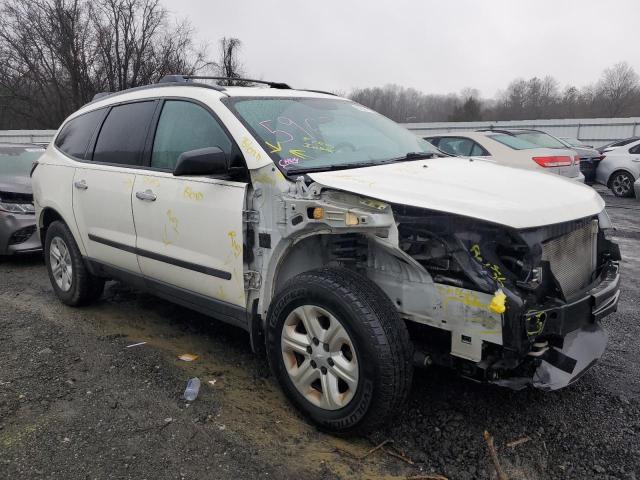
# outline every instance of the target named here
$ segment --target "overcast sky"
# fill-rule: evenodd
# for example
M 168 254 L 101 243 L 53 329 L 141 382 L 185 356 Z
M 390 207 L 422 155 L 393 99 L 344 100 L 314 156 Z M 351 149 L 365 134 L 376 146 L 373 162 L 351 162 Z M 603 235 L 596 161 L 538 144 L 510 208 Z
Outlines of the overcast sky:
M 217 53 L 217 40 L 225 35 L 240 38 L 243 43 L 241 57 L 248 75 L 274 81 L 283 81 L 295 87 L 349 92 L 353 88 L 395 83 L 430 93 L 458 92 L 465 87 L 477 87 L 483 96 L 491 97 L 515 78 L 552 75 L 563 85 L 572 84 L 580 87 L 595 81 L 605 68 L 623 60 L 629 62 L 640 74 L 640 0 L 630 0 L 412 0 L 163 0 L 166 6 L 180 17 L 187 17 L 197 30 L 199 38 L 211 44 L 211 53 Z

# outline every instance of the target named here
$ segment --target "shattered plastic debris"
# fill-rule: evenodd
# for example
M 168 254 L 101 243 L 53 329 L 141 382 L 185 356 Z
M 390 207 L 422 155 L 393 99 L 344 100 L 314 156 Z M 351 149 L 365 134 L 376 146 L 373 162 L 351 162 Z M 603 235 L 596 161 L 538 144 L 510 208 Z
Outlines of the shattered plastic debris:
M 599 324 L 592 324 L 570 333 L 565 337 L 563 347 L 560 351 L 565 356 L 575 360 L 576 364 L 571 373 L 565 371 L 543 360 L 535 373 L 532 382 L 535 387 L 545 390 L 554 390 L 562 388 L 574 382 L 599 360 L 604 352 L 608 339 L 608 334 Z
M 148 342 L 144 341 L 143 342 L 135 343 L 136 344 L 127 345 L 126 348 L 130 348 L 139 346 L 144 345 Z
M 199 358 L 198 355 L 187 353 L 186 353 L 178 356 L 178 359 L 187 362 L 189 362 L 197 360 Z
M 183 397 L 186 401 L 190 402 L 194 401 L 197 397 L 199 392 L 201 382 L 200 382 L 199 378 L 195 377 L 190 379 L 187 384 Z

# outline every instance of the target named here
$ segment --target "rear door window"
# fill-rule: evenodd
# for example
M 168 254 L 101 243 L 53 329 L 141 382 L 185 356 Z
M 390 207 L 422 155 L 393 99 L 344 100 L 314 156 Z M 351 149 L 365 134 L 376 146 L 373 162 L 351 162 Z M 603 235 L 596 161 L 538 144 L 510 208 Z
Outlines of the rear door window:
M 156 105 L 156 101 L 146 101 L 115 106 L 110 111 L 101 128 L 93 153 L 93 161 L 112 164 L 135 165 L 141 165 L 144 146 L 149 127 Z
M 79 159 L 84 159 L 87 148 L 92 137 L 96 129 L 106 114 L 106 109 L 100 109 L 79 116 L 67 122 L 58 135 L 55 141 L 55 146 L 64 153 L 72 157 Z
M 215 118 L 204 108 L 191 102 L 170 100 L 165 102 L 156 131 L 151 160 L 151 167 L 156 168 L 173 170 L 180 155 L 185 152 L 208 147 L 218 147 L 228 155 L 232 155 L 232 142 Z

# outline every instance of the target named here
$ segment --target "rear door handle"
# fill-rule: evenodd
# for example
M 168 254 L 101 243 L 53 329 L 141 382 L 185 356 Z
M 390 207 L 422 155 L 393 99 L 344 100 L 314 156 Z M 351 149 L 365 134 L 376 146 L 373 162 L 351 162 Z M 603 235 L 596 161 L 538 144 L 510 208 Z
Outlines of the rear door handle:
M 146 201 L 155 201 L 157 197 L 150 189 L 147 190 L 143 192 L 141 191 L 136 192 L 136 197 L 141 200 Z
M 76 189 L 83 190 L 87 190 L 88 188 L 88 186 L 85 180 L 79 180 L 81 181 L 76 181 L 74 182 L 74 186 Z

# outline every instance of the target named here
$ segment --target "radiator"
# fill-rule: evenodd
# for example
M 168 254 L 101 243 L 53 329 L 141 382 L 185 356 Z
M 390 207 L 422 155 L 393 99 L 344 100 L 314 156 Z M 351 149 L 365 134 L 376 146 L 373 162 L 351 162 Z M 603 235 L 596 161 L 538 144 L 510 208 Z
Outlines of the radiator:
M 593 220 L 582 227 L 569 233 L 543 243 L 543 250 L 542 259 L 549 262 L 551 270 L 566 298 L 586 287 L 591 281 L 593 273 L 597 266 L 597 244 L 598 220 Z

